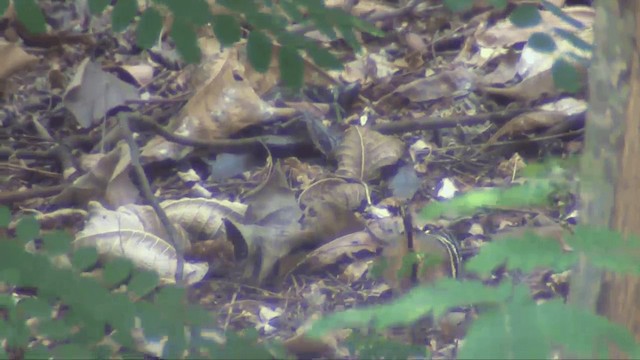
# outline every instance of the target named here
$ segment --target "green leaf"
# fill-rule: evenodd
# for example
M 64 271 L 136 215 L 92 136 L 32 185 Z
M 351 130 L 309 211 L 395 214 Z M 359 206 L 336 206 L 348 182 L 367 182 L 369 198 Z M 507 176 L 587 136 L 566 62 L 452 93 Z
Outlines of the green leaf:
M 41 321 L 38 325 L 38 334 L 45 337 L 49 340 L 58 341 L 62 341 L 67 339 L 71 336 L 72 332 L 71 326 L 66 323 L 62 320 L 56 319 L 48 319 Z
M 26 243 L 37 238 L 40 232 L 40 227 L 38 222 L 34 216 L 29 215 L 21 218 L 16 226 L 16 235 L 17 239 L 24 243 Z
M 42 235 L 43 247 L 46 252 L 51 255 L 67 254 L 70 250 L 71 239 L 72 241 L 71 235 L 65 232 L 66 231 L 57 230 L 46 234 Z
M 88 0 L 88 6 L 91 14 L 94 15 L 98 15 L 103 12 L 110 3 L 112 1 L 108 0 Z
M 468 10 L 472 8 L 473 6 L 474 1 L 472 0 L 444 0 L 444 4 L 450 11 L 455 12 L 460 12 Z
M 509 18 L 512 23 L 517 26 L 521 28 L 526 28 L 535 26 L 539 24 L 542 19 L 538 9 L 535 5 L 525 4 L 526 5 L 521 5 L 514 9 Z
M 158 306 L 167 310 L 172 309 L 177 309 L 182 307 L 186 296 L 185 289 L 174 286 L 167 286 L 160 289 L 155 299 L 155 302 Z
M 246 14 L 247 21 L 253 26 L 257 29 L 270 31 L 271 32 L 277 33 L 285 30 L 287 24 L 287 20 L 283 17 L 279 15 L 275 14 L 255 13 Z
M 133 268 L 133 264 L 129 259 L 121 258 L 117 258 L 112 260 L 105 264 L 104 268 L 103 279 L 108 287 L 112 287 L 120 284 L 127 279 L 130 275 Z
M 157 273 L 152 271 L 144 270 L 139 271 L 134 271 L 133 275 L 131 279 L 128 284 L 128 290 L 135 294 L 136 296 L 141 298 L 146 295 L 157 287 L 159 283 L 159 277 Z
M 525 184 L 505 189 L 496 188 L 492 189 L 473 190 L 465 194 L 460 195 L 446 202 L 433 202 L 421 210 L 421 216 L 426 219 L 433 219 L 443 216 L 453 217 L 470 215 L 474 213 L 481 207 L 510 207 L 533 206 L 541 206 L 548 203 L 548 197 L 554 190 L 549 180 L 537 180 L 532 180 Z
M 175 18 L 179 18 L 181 21 L 197 26 L 203 26 L 212 21 L 211 13 L 206 0 L 189 0 L 187 7 L 184 0 L 155 0 L 160 3 L 166 5 L 171 11 Z
M 217 0 L 216 4 L 223 6 L 236 13 L 246 14 L 249 13 L 254 13 L 260 8 L 258 2 L 254 0 L 244 0 L 240 1 L 236 0 Z
M 283 11 L 290 17 L 292 21 L 297 22 L 301 22 L 305 19 L 304 18 L 303 14 L 299 10 L 295 0 L 292 1 L 288 0 L 281 0 L 280 2 L 280 6 Z
M 298 89 L 302 88 L 304 75 L 304 61 L 296 49 L 284 45 L 280 50 L 279 55 L 279 64 L 281 72 L 281 78 L 285 86 L 294 89 Z
M 538 326 L 537 321 L 538 312 L 535 303 L 530 301 L 525 303 L 512 302 L 491 311 L 482 313 L 472 324 L 458 355 L 460 359 L 470 358 L 521 359 L 548 358 L 551 353 L 551 347 L 545 335 L 546 329 Z
M 136 29 L 136 44 L 143 49 L 150 49 L 158 42 L 161 30 L 162 32 L 163 21 L 162 17 L 157 10 L 149 6 L 142 14 Z
M 175 359 L 182 358 L 184 352 L 187 348 L 187 340 L 185 334 L 185 330 L 184 325 L 177 323 L 179 324 L 173 324 L 170 329 L 168 339 L 163 348 L 162 357 L 166 359 Z
M 600 358 L 610 358 L 611 355 L 607 351 L 610 345 L 610 341 L 617 345 L 619 349 L 629 354 L 637 350 L 637 344 L 629 331 L 622 326 L 611 322 L 603 317 L 576 307 L 563 304 L 562 300 L 549 301 L 534 308 L 537 312 L 537 324 L 532 324 L 544 329 L 545 335 L 557 345 L 561 346 L 569 354 L 580 357 L 592 358 L 596 355 Z M 529 327 L 520 330 L 526 332 Z
M 247 56 L 252 67 L 257 71 L 263 73 L 267 71 L 272 57 L 272 43 L 270 39 L 260 31 L 254 30 L 249 35 L 247 41 Z
M 314 43 L 307 43 L 306 50 L 307 54 L 310 56 L 315 64 L 324 69 L 342 69 L 343 65 L 341 61 L 330 52 L 328 50 L 321 48 Z
M 184 60 L 188 63 L 196 63 L 200 60 L 201 52 L 197 40 L 197 35 L 191 25 L 185 21 L 178 18 L 175 18 L 172 27 L 171 36 L 174 40 L 177 49 Z
M 5 282 L 12 285 L 16 285 L 19 284 L 20 278 L 20 273 L 18 269 L 14 268 L 6 268 L 8 269 L 0 270 L 0 282 Z
M 528 45 L 533 49 L 540 52 L 545 53 L 551 53 L 557 49 L 554 39 L 549 35 L 545 33 L 541 32 L 536 32 L 531 35 L 528 40 Z
M 210 311 L 204 308 L 198 304 L 194 304 L 187 307 L 185 314 L 184 322 L 191 326 L 198 326 L 200 327 L 208 325 L 214 325 L 214 320 L 212 315 Z
M 168 335 L 168 326 L 172 322 L 166 318 L 167 312 L 173 309 L 168 309 L 146 302 L 138 302 L 136 305 L 136 313 L 139 317 L 146 336 L 148 338 L 159 338 Z
M 0 0 L 0 14 L 4 14 L 8 7 L 10 3 L 10 0 Z
M 310 20 L 317 30 L 326 36 L 331 40 L 334 40 L 338 37 L 333 27 L 333 23 L 334 19 L 329 13 L 326 8 L 322 8 L 322 11 L 313 11 L 308 14 Z
M 336 27 L 339 31 L 341 35 L 341 36 L 352 49 L 356 52 L 360 52 L 361 48 L 361 46 L 358 40 L 353 31 L 353 27 L 349 26 L 341 25 L 337 25 Z
M 52 352 L 56 358 L 65 359 L 85 359 L 96 358 L 92 351 L 88 348 L 84 346 L 77 344 L 66 344 L 55 347 Z
M 0 228 L 7 228 L 11 220 L 11 213 L 9 208 L 5 206 L 0 206 Z
M 14 0 L 14 7 L 16 11 L 17 18 L 26 28 L 30 32 L 35 34 L 40 33 L 46 33 L 46 22 L 41 10 L 34 0 Z
M 51 353 L 49 349 L 43 345 L 35 343 L 33 347 L 29 346 L 31 347 L 26 348 L 23 357 L 25 359 L 48 359 L 51 357 Z
M 486 243 L 478 255 L 469 260 L 465 267 L 466 271 L 476 272 L 483 276 L 488 275 L 499 266 L 506 262 L 509 269 L 520 269 L 525 272 L 529 272 L 538 267 L 547 267 L 561 271 L 565 270 L 573 265 L 578 260 L 575 253 L 564 253 L 558 242 L 554 239 L 541 237 L 531 232 L 527 232 L 520 238 L 507 238 Z
M 48 318 L 52 317 L 52 310 L 51 305 L 47 302 L 41 299 L 33 297 L 29 297 L 23 299 L 19 301 L 17 305 L 17 309 L 27 318 L 31 317 Z
M 126 346 L 133 345 L 134 341 L 131 335 L 130 330 L 134 327 L 135 323 L 136 310 L 135 305 L 127 296 L 128 295 L 122 293 L 112 294 L 107 311 L 109 319 L 108 322 L 119 335 L 117 340 L 121 345 Z
M 566 240 L 577 252 L 585 254 L 593 266 L 606 270 L 621 273 L 640 274 L 640 265 L 635 254 L 640 250 L 640 239 L 635 236 L 630 236 L 624 237 L 620 234 L 611 230 L 603 228 L 597 228 L 584 225 L 579 225 L 575 229 L 572 235 Z
M 379 29 L 373 24 L 360 18 L 354 17 L 353 21 L 353 25 L 359 30 L 367 33 L 374 36 L 379 37 L 383 37 L 385 36 L 385 32 L 383 30 Z
M 572 93 L 578 93 L 583 86 L 583 81 L 582 77 L 574 65 L 559 57 L 552 66 L 552 73 L 554 81 L 554 85 L 559 89 Z
M 554 28 L 553 31 L 559 36 L 566 40 L 574 46 L 579 49 L 589 52 L 593 51 L 593 45 L 583 40 L 574 33 L 561 28 Z
M 95 248 L 91 247 L 82 247 L 75 250 L 71 258 L 71 262 L 74 268 L 80 271 L 84 271 L 95 266 L 98 260 L 98 254 Z
M 119 32 L 125 30 L 132 21 L 137 13 L 137 4 L 136 0 L 118 0 L 114 6 L 111 18 L 112 24 L 112 30 L 115 32 Z
M 472 304 L 490 304 L 504 302 L 510 295 L 510 285 L 506 284 L 496 288 L 487 287 L 478 282 L 462 282 L 451 279 L 446 279 L 432 285 L 415 288 L 391 303 L 338 312 L 325 317 L 313 323 L 311 329 L 307 335 L 313 338 L 319 338 L 334 330 L 346 328 L 361 327 L 372 327 L 376 329 L 383 329 L 393 326 L 411 324 L 432 312 L 436 318 L 443 314 L 446 309 L 457 306 L 464 306 Z
M 492 6 L 498 10 L 504 10 L 506 7 L 508 3 L 508 0 L 488 0 L 488 3 Z
M 240 40 L 241 36 L 241 29 L 239 24 L 235 17 L 228 15 L 217 15 L 213 17 L 213 30 L 215 35 L 219 40 L 221 44 L 225 46 L 229 46 Z
M 541 3 L 545 9 L 549 11 L 556 16 L 560 18 L 568 24 L 574 27 L 579 30 L 585 29 L 587 27 L 583 23 L 577 20 L 566 14 L 563 10 L 552 3 L 546 0 L 542 0 Z

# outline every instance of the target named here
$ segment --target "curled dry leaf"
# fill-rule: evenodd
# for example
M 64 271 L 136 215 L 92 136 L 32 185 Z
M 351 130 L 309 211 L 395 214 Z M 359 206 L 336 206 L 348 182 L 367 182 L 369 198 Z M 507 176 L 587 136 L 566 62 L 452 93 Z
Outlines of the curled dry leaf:
M 78 237 L 82 237 L 100 234 L 104 232 L 126 230 L 133 230 L 146 232 L 163 239 L 167 239 L 168 235 L 164 226 L 158 217 L 154 209 L 150 206 L 130 204 L 119 207 L 115 210 L 110 210 L 105 208 L 98 202 L 93 201 L 88 204 L 89 212 L 89 217 L 86 222 L 84 228 L 75 235 Z M 180 246 L 186 250 L 190 247 L 189 238 L 184 230 L 179 224 L 175 224 L 176 230 L 178 231 Z
M 179 225 L 192 235 L 193 239 L 206 238 L 210 239 L 218 237 L 224 229 L 222 221 L 223 218 L 229 218 L 236 221 L 240 221 L 244 217 L 247 207 L 245 204 L 223 200 L 200 198 L 183 198 L 185 199 L 162 201 L 161 205 L 172 222 Z
M 77 237 L 72 244 L 74 248 L 87 247 L 95 247 L 100 256 L 107 259 L 115 257 L 124 257 L 130 260 L 136 267 L 157 272 L 161 279 L 168 283 L 174 282 L 177 265 L 177 254 L 175 248 L 161 238 L 143 231 L 129 230 L 121 230 L 117 231 L 109 231 L 92 235 Z M 192 263 L 184 262 L 184 279 L 188 285 L 202 280 L 208 271 L 208 263 Z
M 100 66 L 90 61 L 87 57 L 79 66 L 75 75 L 65 92 L 63 100 L 65 105 L 74 115 L 76 120 L 82 127 L 87 128 L 94 125 L 105 117 L 108 111 L 118 106 L 124 105 L 128 100 L 137 100 L 139 97 L 137 89 L 131 85 L 126 83 L 115 76 L 102 70 Z
M 337 158 L 339 163 L 336 175 L 366 181 L 372 180 L 378 176 L 378 170 L 382 167 L 396 163 L 404 151 L 404 145 L 402 141 L 394 137 L 380 134 L 374 130 L 363 127 L 355 126 L 348 129 L 337 152 Z
M 443 72 L 399 86 L 393 93 L 402 95 L 413 102 L 421 102 L 437 100 L 443 98 L 449 98 L 453 96 L 458 96 L 465 95 L 474 90 L 477 80 L 477 76 L 472 70 L 462 66 L 458 66 L 457 68 Z
M 237 61 L 236 57 L 229 55 L 216 60 L 216 65 L 211 67 L 212 71 L 218 72 L 209 74 L 209 80 L 197 90 L 181 111 L 179 115 L 173 119 L 169 125 L 169 130 L 178 135 L 204 141 L 226 138 L 244 128 L 268 119 L 274 114 L 274 109 L 258 96 L 247 81 L 242 78 L 238 79 L 234 78 L 234 69 L 237 65 L 231 62 Z M 156 160 L 167 159 L 178 159 L 185 154 L 185 147 L 170 143 L 157 136 L 142 149 L 142 156 L 146 159 Z
M 365 186 L 360 183 L 350 183 L 341 178 L 326 178 L 315 182 L 304 190 L 299 196 L 298 201 L 303 207 L 307 207 L 313 203 L 318 202 L 329 202 L 350 210 L 354 210 L 360 207 L 364 201 L 368 198 Z
M 493 144 L 502 137 L 505 136 L 521 135 L 528 131 L 549 128 L 561 122 L 569 116 L 557 111 L 534 111 L 523 114 L 517 116 L 498 129 L 494 135 L 485 143 L 485 147 Z
M 0 81 L 4 80 L 13 74 L 37 62 L 38 58 L 25 52 L 18 44 L 12 43 L 0 42 L 0 57 L 3 61 L 0 61 Z
M 310 253 L 305 257 L 304 261 L 308 266 L 310 270 L 317 270 L 336 263 L 341 257 L 346 256 L 353 259 L 354 254 L 361 251 L 366 251 L 375 254 L 380 245 L 379 241 L 375 241 L 370 233 L 366 231 L 358 231 L 338 238 L 321 246 Z
M 95 162 L 89 172 L 76 179 L 73 183 L 57 196 L 52 201 L 57 204 L 84 204 L 91 200 L 104 196 L 105 200 L 114 207 L 135 202 L 138 196 L 138 191 L 135 185 L 133 184 L 129 175 L 130 159 L 130 152 L 129 147 L 125 142 L 120 142 L 118 146 Z

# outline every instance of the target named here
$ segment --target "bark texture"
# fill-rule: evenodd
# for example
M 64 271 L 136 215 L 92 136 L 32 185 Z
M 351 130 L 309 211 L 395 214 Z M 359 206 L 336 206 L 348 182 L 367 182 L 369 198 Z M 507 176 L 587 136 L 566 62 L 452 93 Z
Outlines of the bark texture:
M 581 162 L 581 188 L 580 193 L 583 204 L 582 223 L 611 228 L 625 234 L 640 234 L 640 61 L 639 57 L 640 21 L 640 0 L 598 0 L 596 4 L 596 19 L 594 29 L 594 55 L 589 73 L 589 111 L 586 129 L 585 151 Z M 581 261 L 571 285 L 570 302 L 605 315 L 611 320 L 624 325 L 640 340 L 640 278 L 600 272 L 589 265 L 587 261 Z M 613 357 L 620 357 L 616 352 Z

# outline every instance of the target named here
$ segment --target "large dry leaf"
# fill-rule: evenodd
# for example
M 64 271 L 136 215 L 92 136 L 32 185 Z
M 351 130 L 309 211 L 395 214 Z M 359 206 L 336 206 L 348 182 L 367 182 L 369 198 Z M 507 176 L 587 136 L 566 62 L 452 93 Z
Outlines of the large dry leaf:
M 484 146 L 488 146 L 495 143 L 499 139 L 504 136 L 508 136 L 521 135 L 529 131 L 538 129 L 549 128 L 557 124 L 567 118 L 565 114 L 555 111 L 533 111 L 515 117 L 504 125 L 486 142 Z
M 360 180 L 367 181 L 374 179 L 378 176 L 378 170 L 383 167 L 396 163 L 400 158 L 404 151 L 404 145 L 402 141 L 394 137 L 383 135 L 373 130 L 363 127 L 355 126 L 348 129 L 337 152 L 337 157 L 339 162 L 336 175 Z
M 198 72 L 208 79 L 203 85 L 199 87 L 178 115 L 169 123 L 169 130 L 178 135 L 204 141 L 227 138 L 245 127 L 257 124 L 270 118 L 274 113 L 274 109 L 257 95 L 246 79 L 234 77 L 234 69 L 238 67 L 236 58 L 230 48 L 224 56 L 217 57 L 211 64 L 204 63 Z M 168 142 L 160 137 L 155 137 L 142 150 L 142 157 L 150 160 L 177 159 L 185 155 L 185 147 Z
M 222 221 L 225 217 L 237 221 L 243 220 L 247 206 L 244 204 L 223 200 L 200 198 L 185 198 L 183 199 L 162 201 L 161 205 L 172 222 L 179 225 L 192 235 L 194 239 L 204 238 L 209 239 L 217 238 L 224 229 Z
M 80 126 L 87 128 L 97 123 L 105 117 L 108 111 L 124 104 L 129 100 L 136 100 L 140 98 L 137 89 L 131 85 L 124 82 L 113 75 L 102 70 L 100 66 L 91 62 L 88 57 L 80 64 L 72 81 L 66 89 L 63 100 L 65 105 L 74 115 Z
M 440 73 L 399 86 L 392 94 L 399 94 L 407 98 L 412 102 L 421 102 L 437 100 L 443 98 L 447 98 L 465 95 L 474 90 L 477 82 L 477 77 L 473 71 L 463 66 L 459 66 L 451 70 L 444 71 Z
M 302 206 L 307 207 L 316 202 L 328 202 L 339 205 L 346 209 L 353 210 L 358 209 L 367 198 L 367 189 L 360 183 L 349 183 L 345 180 L 341 178 L 327 178 L 316 181 L 304 190 L 299 196 L 298 201 Z
M 75 235 L 78 237 L 83 237 L 90 236 L 112 231 L 128 230 L 143 231 L 163 239 L 168 239 L 168 235 L 164 226 L 161 222 L 155 211 L 151 206 L 131 204 L 124 205 L 119 207 L 115 210 L 109 210 L 102 206 L 99 202 L 93 201 L 88 203 L 89 215 L 82 230 Z M 177 240 L 182 248 L 187 249 L 190 247 L 189 237 L 179 223 L 174 223 L 179 236 Z
M 537 32 L 543 32 L 547 34 L 553 35 L 556 28 L 566 31 L 573 32 L 577 29 L 570 24 L 548 11 L 539 11 L 542 18 L 538 25 L 531 27 L 519 27 L 515 25 L 507 18 L 498 22 L 486 30 L 478 32 L 475 36 L 478 45 L 482 48 L 500 48 L 527 41 L 531 35 Z M 563 7 L 563 12 L 567 15 L 579 21 L 587 27 L 592 27 L 595 15 L 593 8 L 584 6 Z
M 37 62 L 38 58 L 25 52 L 19 45 L 12 43 L 0 42 L 0 65 L 0 81 L 4 80 L 13 74 Z
M 359 231 L 337 238 L 330 242 L 325 244 L 311 252 L 305 257 L 304 261 L 311 270 L 318 270 L 326 266 L 332 265 L 345 256 L 353 258 L 355 253 L 364 251 L 375 254 L 380 245 L 379 241 L 375 241 L 370 233 L 366 231 Z
M 125 142 L 120 142 L 118 146 L 95 162 L 89 172 L 77 179 L 61 193 L 53 199 L 53 202 L 59 204 L 84 204 L 91 200 L 103 197 L 111 205 L 115 207 L 135 202 L 139 193 L 135 185 L 133 184 L 129 175 L 130 161 L 130 152 L 129 147 Z
M 175 248 L 162 239 L 149 233 L 133 230 L 121 230 L 104 232 L 93 235 L 77 237 L 72 243 L 74 248 L 87 247 L 95 247 L 99 255 L 107 259 L 115 257 L 124 257 L 132 261 L 135 266 L 142 269 L 155 271 L 163 281 L 170 283 L 174 281 L 177 267 L 177 254 Z M 187 284 L 193 284 L 203 279 L 208 270 L 208 263 L 192 263 L 184 262 L 184 279 Z

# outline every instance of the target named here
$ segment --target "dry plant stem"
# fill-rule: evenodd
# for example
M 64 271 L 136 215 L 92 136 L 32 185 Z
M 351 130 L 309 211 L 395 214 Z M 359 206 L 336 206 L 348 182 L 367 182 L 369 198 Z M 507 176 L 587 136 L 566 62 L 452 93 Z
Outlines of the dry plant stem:
M 207 141 L 191 139 L 191 138 L 174 134 L 148 117 L 143 116 L 134 120 L 148 126 L 159 135 L 168 140 L 182 145 L 207 148 L 216 151 L 220 151 L 236 153 L 242 153 L 254 151 L 257 149 L 263 149 L 265 145 L 269 148 L 276 147 L 287 147 L 292 148 L 298 146 L 313 146 L 309 140 L 290 136 L 286 136 L 270 135 L 237 139 L 219 139 Z
M 509 110 L 490 113 L 467 116 L 451 117 L 445 118 L 434 116 L 425 116 L 414 119 L 396 121 L 376 125 L 371 128 L 383 134 L 395 134 L 421 130 L 430 130 L 455 127 L 459 125 L 474 125 L 483 123 L 487 121 L 500 124 L 516 116 L 526 112 L 529 109 L 519 109 L 515 110 Z
M 161 208 L 157 199 L 152 193 L 149 182 L 140 163 L 140 151 L 129 126 L 128 115 L 122 114 L 118 114 L 118 121 L 125 139 L 130 148 L 131 164 L 138 178 L 140 188 L 144 197 L 153 208 L 166 230 L 168 235 L 168 241 L 176 250 L 177 263 L 175 276 L 176 284 L 181 285 L 183 281 L 184 259 L 184 250 L 179 240 L 179 235 L 176 229 L 171 222 L 163 209 Z
M 46 187 L 37 188 L 28 190 L 8 192 L 4 193 L 0 193 L 0 205 L 7 205 L 13 202 L 17 202 L 35 198 L 43 197 L 47 197 L 55 195 L 59 193 L 66 188 L 67 184 L 62 184 Z

